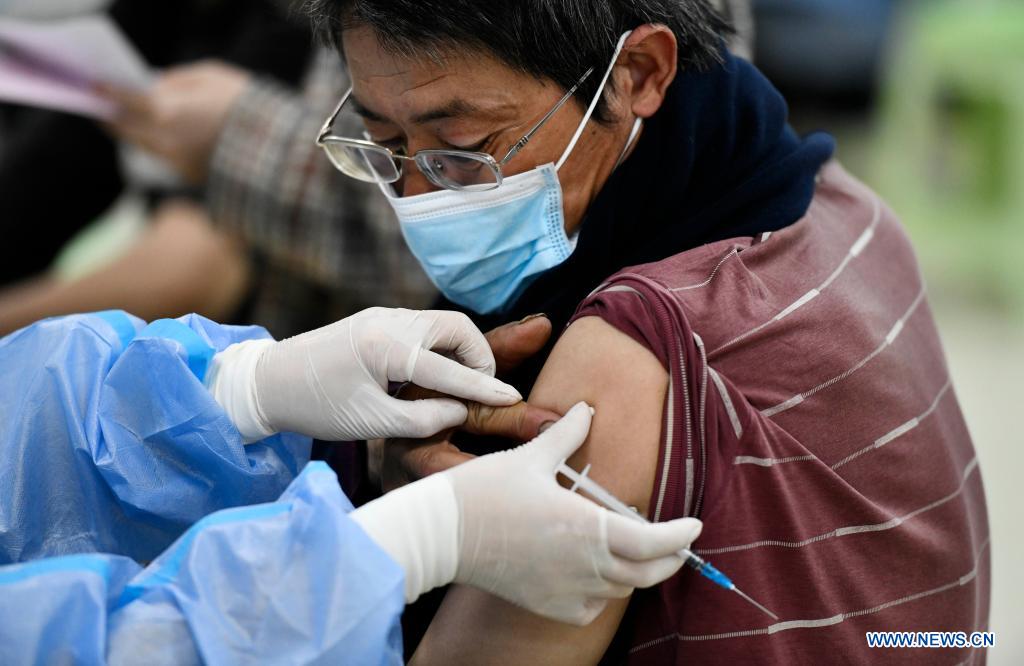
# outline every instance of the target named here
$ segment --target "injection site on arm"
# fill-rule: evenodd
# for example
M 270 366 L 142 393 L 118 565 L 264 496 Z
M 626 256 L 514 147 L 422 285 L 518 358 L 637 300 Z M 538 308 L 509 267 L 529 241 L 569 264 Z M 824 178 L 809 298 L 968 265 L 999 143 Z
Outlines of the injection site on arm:
M 594 406 L 595 414 L 590 435 L 568 464 L 578 470 L 591 463 L 593 479 L 625 502 L 646 513 L 654 480 L 659 446 L 661 414 L 667 388 L 667 375 L 657 359 L 639 344 L 596 317 L 580 319 L 568 328 L 550 355 L 529 399 L 532 404 L 563 413 L 581 399 Z M 413 663 L 423 664 L 467 662 L 486 664 L 513 661 L 538 664 L 595 664 L 605 652 L 621 620 L 629 599 L 614 600 L 592 624 L 582 628 L 547 620 L 471 588 L 453 586 L 414 656 Z

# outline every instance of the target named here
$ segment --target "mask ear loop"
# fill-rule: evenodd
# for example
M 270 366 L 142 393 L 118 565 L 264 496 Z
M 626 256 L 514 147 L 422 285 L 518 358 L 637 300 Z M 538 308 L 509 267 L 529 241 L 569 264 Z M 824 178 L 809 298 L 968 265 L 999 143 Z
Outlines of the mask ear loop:
M 643 124 L 643 120 L 641 117 L 637 117 L 634 123 L 626 143 L 613 169 L 617 169 L 621 165 L 633 143 L 640 131 Z
M 571 153 L 582 134 L 594 111 L 603 94 L 606 84 L 626 41 L 632 31 L 631 30 L 624 33 L 619 39 L 610 63 L 602 79 L 597 91 L 584 116 L 581 122 L 568 145 L 555 167 L 556 171 L 560 169 Z

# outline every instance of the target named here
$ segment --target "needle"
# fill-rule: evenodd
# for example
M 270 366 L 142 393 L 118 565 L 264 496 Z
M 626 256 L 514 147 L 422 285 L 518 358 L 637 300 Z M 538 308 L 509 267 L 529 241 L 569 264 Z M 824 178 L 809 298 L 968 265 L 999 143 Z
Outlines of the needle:
M 587 476 L 590 466 L 586 466 L 581 473 L 569 467 L 564 461 L 556 468 L 556 472 L 562 474 L 574 482 L 571 490 L 581 489 L 603 506 L 619 514 L 643 522 L 649 522 L 646 518 L 628 506 Z M 685 564 L 724 589 L 734 591 L 750 603 L 769 616 L 778 621 L 780 618 L 765 607 L 743 592 L 726 576 L 709 563 L 687 549 L 679 550 L 679 556 L 683 558 Z
M 780 618 L 758 602 L 743 592 L 737 587 L 733 586 L 733 590 L 743 598 L 762 611 L 777 621 L 780 619 Z

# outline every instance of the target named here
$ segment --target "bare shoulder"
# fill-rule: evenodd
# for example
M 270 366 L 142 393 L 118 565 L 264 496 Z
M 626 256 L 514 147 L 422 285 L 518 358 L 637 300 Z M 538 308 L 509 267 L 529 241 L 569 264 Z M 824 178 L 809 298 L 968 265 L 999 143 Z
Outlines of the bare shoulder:
M 529 402 L 562 413 L 581 399 L 595 407 L 595 416 L 588 439 L 569 463 L 577 468 L 591 463 L 590 475 L 626 502 L 645 512 L 654 482 L 660 441 L 661 417 L 669 377 L 659 361 L 646 348 L 597 317 L 585 317 L 573 323 L 560 338 L 537 381 Z M 581 628 L 546 620 L 472 588 L 456 587 L 451 590 L 414 657 L 413 664 L 473 663 L 590 664 L 598 662 L 613 638 L 629 600 L 613 602 L 592 625 Z
M 530 403 L 562 413 L 582 399 L 595 407 L 595 416 L 589 438 L 569 463 L 578 468 L 587 463 L 592 465 L 590 476 L 629 503 L 645 511 L 654 484 L 664 403 L 668 380 L 667 372 L 655 356 L 645 347 L 598 317 L 585 317 L 574 322 L 558 341 L 543 370 L 530 397 Z

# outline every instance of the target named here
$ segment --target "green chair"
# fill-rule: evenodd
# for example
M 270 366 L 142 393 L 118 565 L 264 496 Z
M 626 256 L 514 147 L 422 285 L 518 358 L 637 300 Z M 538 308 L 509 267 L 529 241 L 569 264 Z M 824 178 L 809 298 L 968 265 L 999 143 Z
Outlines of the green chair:
M 896 32 L 879 109 L 876 156 L 867 178 L 896 210 L 914 238 L 933 291 L 957 291 L 960 295 L 1009 307 L 1019 315 L 1024 314 L 1024 3 L 1017 1 L 931 0 L 914 4 Z

